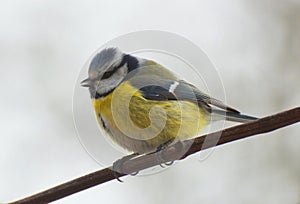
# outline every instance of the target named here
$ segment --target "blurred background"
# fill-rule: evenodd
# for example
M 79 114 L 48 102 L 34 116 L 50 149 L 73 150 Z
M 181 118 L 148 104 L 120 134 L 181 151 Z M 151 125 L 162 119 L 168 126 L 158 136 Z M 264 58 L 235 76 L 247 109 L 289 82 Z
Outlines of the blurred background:
M 295 107 L 300 105 L 300 0 L 240 0 L 186 1 L 174 0 L 158 1 L 134 0 L 122 1 L 110 0 L 62 1 L 12 0 L 1 2 L 0 13 L 0 50 L 1 104 L 0 108 L 1 132 L 0 155 L 0 202 L 8 202 L 40 191 L 101 168 L 86 152 L 78 140 L 73 122 L 72 107 L 73 90 L 80 70 L 90 55 L 104 43 L 120 35 L 137 30 L 150 29 L 170 31 L 188 38 L 205 51 L 216 66 L 221 76 L 226 92 L 227 103 L 249 114 L 261 117 Z M 300 150 L 299 123 L 270 133 L 217 147 L 207 159 L 200 161 L 197 154 L 179 162 L 171 168 L 156 175 L 139 177 L 126 177 L 123 183 L 112 181 L 65 198 L 54 203 L 64 203 L 198 203 L 300 203 L 300 165 L 299 160 Z

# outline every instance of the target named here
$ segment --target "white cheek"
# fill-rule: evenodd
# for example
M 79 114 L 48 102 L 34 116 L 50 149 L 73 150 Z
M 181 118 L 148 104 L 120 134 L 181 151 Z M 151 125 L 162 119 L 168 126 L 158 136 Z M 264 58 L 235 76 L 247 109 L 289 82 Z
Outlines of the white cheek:
M 127 74 L 128 69 L 127 68 L 126 63 L 124 66 L 120 68 L 117 72 L 117 75 L 119 75 L 123 77 L 124 78 Z
M 100 94 L 106 93 L 116 88 L 122 81 L 126 76 L 127 74 L 127 67 L 125 66 L 123 66 L 115 73 L 109 78 L 107 79 L 101 80 L 98 87 L 97 92 Z
M 117 74 L 118 73 L 114 74 L 111 78 L 104 80 L 103 79 L 99 85 L 99 88 L 97 90 L 98 93 L 100 94 L 108 92 L 114 89 L 121 83 L 124 78 L 125 75 Z

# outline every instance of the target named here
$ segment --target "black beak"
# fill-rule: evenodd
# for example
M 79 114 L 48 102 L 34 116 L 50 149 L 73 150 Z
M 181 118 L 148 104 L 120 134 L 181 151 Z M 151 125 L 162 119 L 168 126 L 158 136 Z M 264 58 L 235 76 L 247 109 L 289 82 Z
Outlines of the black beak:
M 80 85 L 83 87 L 90 87 L 91 85 L 91 80 L 88 78 L 86 79 L 82 81 L 81 81 Z

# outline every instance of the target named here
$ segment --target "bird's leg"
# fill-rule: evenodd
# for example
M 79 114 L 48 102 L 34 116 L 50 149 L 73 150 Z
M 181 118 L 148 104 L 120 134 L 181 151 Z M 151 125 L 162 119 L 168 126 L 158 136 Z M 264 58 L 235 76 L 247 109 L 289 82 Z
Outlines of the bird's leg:
M 112 169 L 114 177 L 120 182 L 124 182 L 119 178 L 119 175 L 117 174 L 123 173 L 122 167 L 125 162 L 132 159 L 133 158 L 139 155 L 138 153 L 134 153 L 123 157 L 120 159 L 116 160 L 113 164 Z M 138 170 L 137 172 L 134 172 L 129 175 L 132 175 L 133 176 L 138 174 Z

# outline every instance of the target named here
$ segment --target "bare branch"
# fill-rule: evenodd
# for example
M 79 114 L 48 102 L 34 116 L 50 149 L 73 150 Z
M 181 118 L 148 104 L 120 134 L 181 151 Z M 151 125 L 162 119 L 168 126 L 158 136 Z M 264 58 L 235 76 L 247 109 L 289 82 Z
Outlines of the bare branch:
M 163 150 L 163 156 L 166 161 L 170 161 L 184 158 L 199 151 L 230 142 L 258 134 L 269 132 L 295 123 L 300 122 L 300 107 L 298 107 L 293 109 L 270 116 L 262 118 L 253 122 L 232 127 L 227 129 L 202 136 L 192 140 L 184 141 L 181 145 L 187 145 L 192 144 L 187 152 L 182 156 L 178 158 L 174 152 L 177 148 L 175 146 L 176 144 Z M 109 167 L 75 179 L 52 188 L 20 200 L 10 203 L 13 204 L 46 203 L 57 200 L 89 188 L 106 182 L 115 179 L 113 172 Z M 149 155 L 145 155 L 128 161 L 123 164 L 123 168 L 124 172 L 131 173 L 154 166 L 159 164 L 157 153 Z M 120 178 L 126 174 L 120 174 Z

